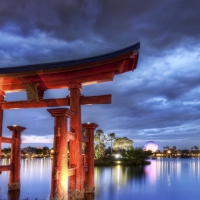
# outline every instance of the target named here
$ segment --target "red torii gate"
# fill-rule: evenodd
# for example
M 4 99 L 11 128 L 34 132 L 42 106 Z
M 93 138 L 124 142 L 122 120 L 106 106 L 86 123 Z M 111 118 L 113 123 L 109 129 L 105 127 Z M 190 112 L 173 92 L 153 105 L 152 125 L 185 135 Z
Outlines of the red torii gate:
M 70 106 L 70 110 L 66 108 L 49 109 L 50 114 L 55 118 L 54 139 L 54 151 L 56 152 L 53 159 L 51 197 L 54 198 L 58 197 L 65 198 L 68 191 L 68 182 L 66 177 L 70 176 L 69 187 L 71 193 L 76 199 L 83 198 L 84 192 L 94 193 L 94 177 L 93 138 L 94 130 L 98 125 L 93 123 L 89 124 L 81 124 L 81 105 L 102 104 L 106 104 L 111 103 L 111 95 L 93 96 L 86 97 L 81 95 L 81 90 L 84 85 L 96 84 L 101 82 L 112 81 L 115 75 L 116 75 L 136 69 L 139 54 L 140 42 L 136 44 L 121 50 L 99 56 L 84 59 L 69 61 L 30 65 L 17 67 L 4 68 L 0 68 L 0 156 L 1 154 L 1 143 L 17 143 L 15 137 L 20 138 L 20 130 L 23 131 L 25 127 L 8 127 L 13 133 L 12 139 L 2 137 L 2 132 L 3 110 L 21 108 L 30 108 L 51 107 Z M 71 94 L 65 98 L 53 99 L 43 99 L 44 92 L 49 89 L 59 89 L 62 88 L 68 88 Z M 8 102 L 4 101 L 5 94 L 11 92 L 17 92 L 20 91 L 27 91 L 27 101 L 20 101 Z M 70 159 L 69 170 L 67 164 L 67 139 L 70 139 Z M 82 160 L 82 142 L 86 142 L 86 154 L 84 164 Z M 7 166 L 0 166 L 0 171 L 11 170 L 14 174 L 13 165 Z M 67 124 L 65 120 L 70 117 L 70 132 L 66 131 Z M 82 136 L 82 126 L 86 131 L 86 136 Z M 14 132 L 18 129 L 18 137 Z M 11 149 L 14 153 L 17 150 Z

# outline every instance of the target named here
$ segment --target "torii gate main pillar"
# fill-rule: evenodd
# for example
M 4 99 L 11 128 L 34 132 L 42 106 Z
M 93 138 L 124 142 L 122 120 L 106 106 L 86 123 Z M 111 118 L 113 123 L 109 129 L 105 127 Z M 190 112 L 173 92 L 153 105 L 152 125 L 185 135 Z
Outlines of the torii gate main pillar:
M 76 136 L 76 139 L 70 141 L 70 166 L 76 168 L 76 175 L 70 178 L 69 187 L 70 185 L 70 193 L 71 193 L 77 197 L 77 199 L 80 199 L 84 197 L 84 183 L 83 170 L 82 149 L 82 135 L 81 114 L 81 104 L 80 100 L 81 92 L 82 87 L 81 84 L 70 84 L 68 87 L 70 91 L 70 109 L 76 113 L 71 117 L 70 122 L 71 128 L 70 126 L 71 132 L 75 132 Z
M 20 167 L 21 151 L 20 147 L 21 143 L 21 132 L 25 130 L 26 129 L 25 127 L 17 126 L 8 126 L 7 128 L 12 131 L 12 136 L 13 142 L 11 148 L 11 152 L 10 165 L 14 166 L 13 167 L 13 168 L 10 172 L 9 182 L 8 187 L 9 191 L 15 191 L 20 190 Z
M 88 165 L 88 172 L 85 173 L 85 193 L 94 193 L 95 188 L 94 183 L 94 131 L 98 126 L 97 124 L 93 123 L 84 123 L 86 124 L 82 124 L 82 126 L 85 130 L 85 135 L 89 140 L 90 141 L 85 144 L 85 158 L 84 163 L 87 167 Z
M 67 118 L 69 118 L 75 113 L 70 110 L 66 108 L 59 108 L 57 109 L 48 109 L 48 111 L 54 118 L 54 154 L 52 166 L 52 170 L 51 191 L 51 199 L 68 199 L 68 141 L 67 143 L 68 138 L 67 123 Z
M 0 90 L 0 157 L 1 159 L 2 147 L 2 143 L 1 139 L 2 141 L 2 136 L 3 122 L 3 111 L 1 107 L 1 103 L 3 103 L 4 102 L 5 92 L 4 92 Z

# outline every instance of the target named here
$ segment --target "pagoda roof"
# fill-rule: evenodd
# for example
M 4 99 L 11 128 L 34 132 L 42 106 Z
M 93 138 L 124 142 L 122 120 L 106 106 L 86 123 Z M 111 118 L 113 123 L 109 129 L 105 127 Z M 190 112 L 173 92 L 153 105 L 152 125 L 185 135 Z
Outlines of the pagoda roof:
M 139 54 L 140 43 L 137 43 L 128 47 L 114 52 L 92 57 L 81 59 L 76 60 L 66 61 L 47 63 L 38 64 L 4 68 L 0 68 L 0 90 L 7 92 L 11 92 L 24 90 L 23 84 L 36 83 L 41 90 L 54 89 L 63 88 L 68 87 L 69 84 L 74 83 L 80 83 L 84 85 L 92 84 L 100 82 L 111 81 L 115 75 L 129 71 L 135 69 L 136 67 Z

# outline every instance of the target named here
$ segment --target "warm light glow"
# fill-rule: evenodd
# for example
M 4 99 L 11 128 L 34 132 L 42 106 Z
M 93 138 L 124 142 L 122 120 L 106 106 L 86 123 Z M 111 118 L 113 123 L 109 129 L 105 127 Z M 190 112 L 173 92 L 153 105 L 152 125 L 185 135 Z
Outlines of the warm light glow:
M 60 178 L 61 187 L 63 192 L 63 193 L 67 192 L 68 188 L 68 169 L 64 169 Z
M 54 149 L 52 149 L 50 151 L 52 155 L 54 153 Z
M 87 124 L 90 124 L 90 122 L 87 122 Z
M 116 158 L 121 158 L 121 155 L 120 154 L 116 154 L 115 157 Z
M 13 125 L 13 127 L 16 127 L 18 125 Z

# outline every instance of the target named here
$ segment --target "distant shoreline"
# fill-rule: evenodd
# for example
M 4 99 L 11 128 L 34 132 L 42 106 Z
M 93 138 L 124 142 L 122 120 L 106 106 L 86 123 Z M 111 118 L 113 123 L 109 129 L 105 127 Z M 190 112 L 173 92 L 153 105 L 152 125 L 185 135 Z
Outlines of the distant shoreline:
M 138 161 L 140 160 L 135 161 L 137 160 L 125 159 L 127 158 L 115 159 L 106 158 L 103 158 L 99 159 L 95 159 L 94 161 L 94 165 L 97 166 L 119 166 L 117 165 L 124 166 L 139 166 L 148 165 L 152 163 L 150 161 L 142 160 Z

